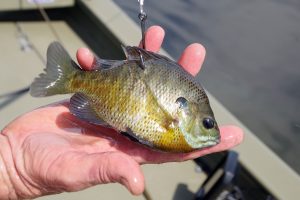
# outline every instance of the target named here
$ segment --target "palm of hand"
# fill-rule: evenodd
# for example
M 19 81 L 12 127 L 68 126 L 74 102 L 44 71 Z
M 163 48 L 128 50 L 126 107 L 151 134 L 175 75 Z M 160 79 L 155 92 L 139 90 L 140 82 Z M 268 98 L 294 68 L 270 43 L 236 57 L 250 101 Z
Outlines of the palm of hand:
M 129 189 L 133 188 L 132 193 L 140 193 L 143 189 L 143 178 L 137 162 L 146 162 L 145 157 L 141 157 L 137 154 L 147 154 L 146 152 L 151 150 L 145 148 L 140 145 L 130 141 L 124 137 L 119 137 L 119 133 L 113 130 L 89 124 L 78 119 L 71 114 L 68 109 L 68 102 L 59 103 L 37 109 L 20 117 L 2 131 L 8 137 L 15 160 L 16 172 L 28 189 L 29 196 L 38 196 L 45 193 L 45 188 L 47 189 L 46 193 L 55 193 L 65 191 L 77 191 L 96 184 L 112 182 L 119 182 L 126 185 Z
M 68 102 L 62 102 L 37 109 L 20 117 L 5 129 L 10 131 L 4 133 L 9 139 L 12 150 L 15 157 L 15 165 L 17 173 L 33 194 L 30 195 L 38 196 L 45 193 L 44 189 L 47 188 L 46 193 L 55 193 L 65 191 L 77 191 L 99 183 L 119 182 L 125 185 L 132 193 L 137 194 L 141 193 L 144 187 L 143 176 L 139 166 L 142 163 L 158 163 L 174 161 L 181 161 L 198 157 L 210 153 L 224 150 L 234 145 L 237 141 L 226 133 L 230 130 L 230 134 L 236 132 L 235 127 L 221 127 L 222 141 L 218 146 L 190 153 L 166 153 L 153 150 L 139 144 L 131 141 L 116 131 L 106 128 L 89 124 L 78 119 L 71 114 L 68 109 Z M 19 134 L 10 134 L 15 132 Z

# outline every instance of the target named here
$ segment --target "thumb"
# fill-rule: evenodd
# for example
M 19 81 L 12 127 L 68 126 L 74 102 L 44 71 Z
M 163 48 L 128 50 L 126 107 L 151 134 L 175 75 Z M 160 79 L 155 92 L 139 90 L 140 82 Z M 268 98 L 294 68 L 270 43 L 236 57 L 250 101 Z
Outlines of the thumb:
M 98 183 L 104 183 L 117 182 L 124 185 L 132 194 L 136 195 L 140 195 L 144 190 L 144 177 L 139 164 L 130 157 L 122 153 L 113 152 L 115 153 L 105 153 L 105 155 L 100 155 L 98 160 L 95 166 L 91 169 L 90 173 L 96 175 L 94 180 Z
M 81 190 L 88 187 L 99 184 L 112 183 L 117 182 L 125 186 L 132 194 L 137 195 L 141 194 L 144 190 L 144 177 L 142 172 L 138 163 L 128 156 L 122 153 L 118 152 L 107 152 L 103 153 L 83 154 L 70 155 L 66 156 L 69 157 L 63 161 L 67 165 L 61 164 L 57 165 L 57 169 L 52 169 L 57 172 L 58 171 L 60 172 L 57 177 L 60 181 L 59 182 L 63 184 L 68 191 L 76 191 Z

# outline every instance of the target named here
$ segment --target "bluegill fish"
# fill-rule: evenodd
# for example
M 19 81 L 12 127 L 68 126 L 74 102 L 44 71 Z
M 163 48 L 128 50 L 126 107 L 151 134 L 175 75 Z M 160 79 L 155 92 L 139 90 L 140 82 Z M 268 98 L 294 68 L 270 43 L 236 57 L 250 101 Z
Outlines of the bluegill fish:
M 47 52 L 47 62 L 45 73 L 40 74 L 31 85 L 30 92 L 33 97 L 41 97 L 59 94 L 75 93 L 70 100 L 70 113 L 87 122 L 117 129 L 120 133 L 125 132 L 143 144 L 155 149 L 172 152 L 188 152 L 218 144 L 220 139 L 219 130 L 212 111 L 210 107 L 208 98 L 204 90 L 198 82 L 179 65 L 175 62 L 164 56 L 135 47 L 123 47 L 127 60 L 106 60 L 97 58 L 94 71 L 84 71 L 74 62 L 64 48 L 58 42 L 54 42 L 49 45 Z

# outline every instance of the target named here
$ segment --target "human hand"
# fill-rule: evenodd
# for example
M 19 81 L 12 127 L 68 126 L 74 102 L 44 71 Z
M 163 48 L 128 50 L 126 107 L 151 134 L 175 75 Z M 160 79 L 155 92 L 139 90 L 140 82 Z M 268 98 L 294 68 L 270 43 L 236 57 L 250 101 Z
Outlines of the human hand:
M 8 175 L 7 181 L 14 190 L 9 194 L 13 197 L 26 198 L 32 198 L 44 195 L 66 191 L 77 191 L 98 184 L 118 182 L 126 186 L 129 191 L 134 194 L 141 194 L 144 189 L 144 177 L 139 165 L 146 163 L 159 163 L 192 159 L 203 155 L 228 149 L 240 143 L 243 137 L 243 133 L 239 128 L 232 126 L 220 126 L 221 138 L 220 144 L 210 148 L 189 153 L 166 153 L 153 150 L 129 140 L 114 130 L 90 124 L 80 120 L 69 113 L 68 102 L 60 102 L 34 110 L 21 116 L 9 124 L 2 132 L 0 136 L 0 153 Z M 205 54 L 204 48 L 198 44 L 191 44 L 183 53 L 178 62 L 193 75 L 197 74 L 203 62 Z M 158 51 L 164 36 L 164 31 L 159 27 L 150 27 L 146 35 L 147 50 Z M 92 70 L 94 56 L 86 49 L 79 49 L 77 55 L 79 63 L 86 70 Z

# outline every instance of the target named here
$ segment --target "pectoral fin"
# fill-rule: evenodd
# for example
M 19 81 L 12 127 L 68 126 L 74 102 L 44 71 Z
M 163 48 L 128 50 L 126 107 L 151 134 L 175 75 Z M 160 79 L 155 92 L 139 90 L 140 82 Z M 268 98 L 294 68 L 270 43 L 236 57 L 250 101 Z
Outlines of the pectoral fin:
M 93 124 L 100 125 L 108 127 L 110 127 L 105 121 L 100 118 L 90 104 L 90 100 L 85 95 L 80 93 L 77 93 L 73 95 L 70 100 L 70 112 L 77 117 L 83 120 Z

